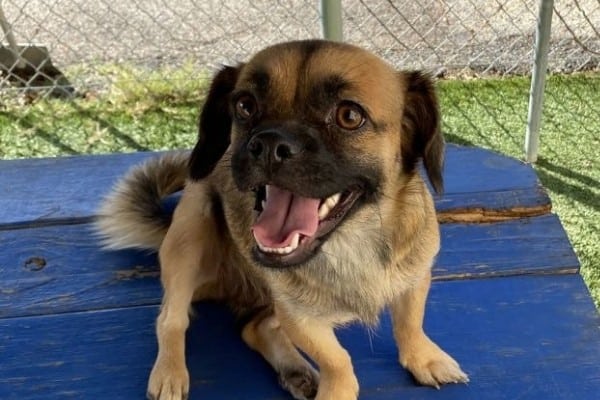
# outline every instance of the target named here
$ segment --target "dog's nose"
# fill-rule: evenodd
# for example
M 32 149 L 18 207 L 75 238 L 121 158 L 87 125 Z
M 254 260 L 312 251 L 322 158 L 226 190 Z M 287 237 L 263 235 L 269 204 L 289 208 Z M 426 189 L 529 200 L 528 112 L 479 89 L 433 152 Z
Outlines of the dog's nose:
M 301 144 L 294 138 L 290 135 L 285 135 L 276 131 L 265 131 L 256 134 L 249 140 L 247 147 L 249 152 L 254 159 L 262 162 L 266 164 L 281 163 L 298 155 L 302 150 Z

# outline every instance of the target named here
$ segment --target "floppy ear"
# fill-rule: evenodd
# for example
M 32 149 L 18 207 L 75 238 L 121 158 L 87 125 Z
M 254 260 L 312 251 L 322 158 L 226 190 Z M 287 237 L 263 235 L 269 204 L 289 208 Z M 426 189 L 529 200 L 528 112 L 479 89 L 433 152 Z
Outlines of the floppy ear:
M 403 135 L 401 139 L 401 153 L 404 172 L 413 172 L 419 158 L 422 158 L 427 175 L 436 193 L 441 193 L 443 189 L 443 182 L 442 173 L 444 158 L 444 141 L 440 127 L 440 117 L 438 100 L 432 80 L 430 76 L 419 71 L 402 72 L 403 79 L 405 79 L 407 89 L 402 123 Z
M 236 67 L 224 66 L 214 77 L 200 115 L 198 140 L 191 154 L 189 162 L 189 169 L 190 179 L 199 180 L 210 174 L 227 149 L 230 143 L 230 134 L 232 122 L 229 105 L 229 97 L 236 84 L 241 66 Z

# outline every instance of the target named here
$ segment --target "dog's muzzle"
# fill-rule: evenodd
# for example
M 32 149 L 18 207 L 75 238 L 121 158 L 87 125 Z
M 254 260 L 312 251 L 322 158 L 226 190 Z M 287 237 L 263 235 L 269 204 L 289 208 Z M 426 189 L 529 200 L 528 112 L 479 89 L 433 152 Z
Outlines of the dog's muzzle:
M 296 123 L 289 123 L 282 126 L 269 126 L 252 132 L 246 143 L 241 143 L 234 153 L 232 159 L 233 176 L 239 189 L 245 191 L 253 190 L 256 195 L 255 203 L 256 219 L 252 227 L 252 234 L 256 244 L 253 250 L 254 259 L 266 267 L 281 268 L 300 265 L 316 254 L 320 246 L 339 225 L 364 193 L 364 186 L 356 179 L 348 179 L 343 168 L 332 157 L 311 127 Z

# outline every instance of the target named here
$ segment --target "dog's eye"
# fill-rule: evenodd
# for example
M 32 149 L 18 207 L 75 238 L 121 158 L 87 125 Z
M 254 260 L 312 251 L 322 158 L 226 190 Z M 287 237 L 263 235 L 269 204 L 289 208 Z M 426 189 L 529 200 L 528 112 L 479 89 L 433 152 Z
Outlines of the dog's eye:
M 252 117 L 257 111 L 257 106 L 256 101 L 253 96 L 249 95 L 243 95 L 237 99 L 235 106 L 235 110 L 237 115 L 240 119 L 248 119 Z
M 357 104 L 352 102 L 342 102 L 338 107 L 336 111 L 336 124 L 341 128 L 348 130 L 354 130 L 359 128 L 363 125 L 365 121 L 365 117 L 363 109 Z

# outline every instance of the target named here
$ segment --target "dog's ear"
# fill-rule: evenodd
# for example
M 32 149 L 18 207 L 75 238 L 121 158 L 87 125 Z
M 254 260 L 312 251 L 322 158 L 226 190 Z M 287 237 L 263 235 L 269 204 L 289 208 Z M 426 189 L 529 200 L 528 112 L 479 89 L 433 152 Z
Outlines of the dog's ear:
M 444 139 L 441 132 L 439 105 L 433 82 L 430 76 L 419 71 L 401 72 L 402 77 L 405 81 L 406 91 L 402 125 L 403 135 L 401 139 L 401 155 L 404 172 L 410 173 L 415 169 L 418 159 L 421 158 L 429 179 L 436 193 L 441 193 L 443 189 L 443 183 L 442 172 L 444 160 Z
M 210 174 L 227 149 L 230 143 L 230 135 L 232 120 L 230 113 L 229 101 L 230 95 L 236 84 L 242 65 L 236 67 L 224 66 L 214 77 L 199 118 L 199 130 L 197 142 L 191 154 L 189 161 L 189 174 L 191 179 L 199 180 Z

